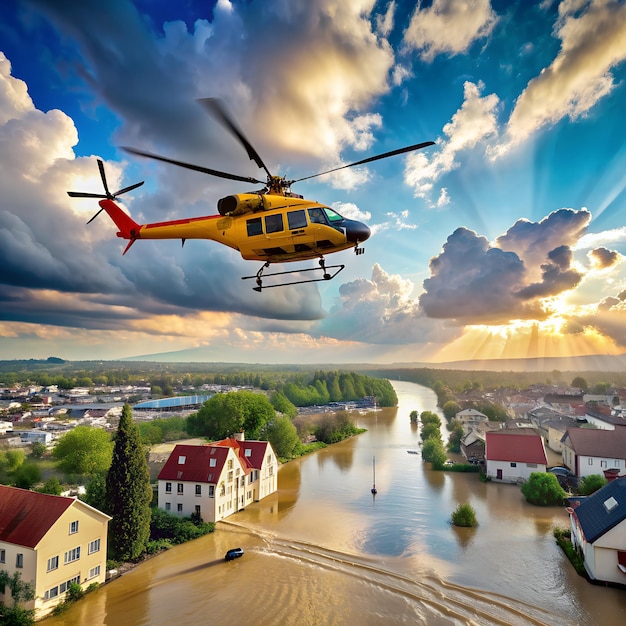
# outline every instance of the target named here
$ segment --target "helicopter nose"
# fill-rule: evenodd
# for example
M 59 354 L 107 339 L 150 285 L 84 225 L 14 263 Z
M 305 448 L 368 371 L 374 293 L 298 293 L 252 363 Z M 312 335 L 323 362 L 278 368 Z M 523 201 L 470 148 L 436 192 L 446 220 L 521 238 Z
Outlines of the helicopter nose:
M 366 241 L 370 236 L 371 232 L 368 226 L 360 222 L 353 220 L 346 220 L 346 237 L 349 242 L 357 244 Z

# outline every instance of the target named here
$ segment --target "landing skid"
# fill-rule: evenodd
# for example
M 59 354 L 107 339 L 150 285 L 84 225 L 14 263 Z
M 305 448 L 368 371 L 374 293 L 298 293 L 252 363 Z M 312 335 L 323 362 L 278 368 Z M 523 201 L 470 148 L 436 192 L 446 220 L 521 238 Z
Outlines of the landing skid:
M 326 281 L 335 277 L 338 273 L 344 269 L 345 265 L 336 265 L 326 266 L 323 259 L 319 263 L 320 267 L 316 267 L 263 274 L 263 272 L 271 263 L 265 263 L 257 273 L 256 275 L 242 277 L 243 280 L 251 279 L 255 279 L 256 286 L 252 289 L 260 293 L 263 289 L 292 285 Z M 318 272 L 323 271 L 323 276 L 319 278 L 291 281 L 267 285 L 263 285 L 263 278 L 275 276 L 284 276 L 292 274 L 301 274 L 307 272 Z M 328 270 L 336 270 L 330 274 Z

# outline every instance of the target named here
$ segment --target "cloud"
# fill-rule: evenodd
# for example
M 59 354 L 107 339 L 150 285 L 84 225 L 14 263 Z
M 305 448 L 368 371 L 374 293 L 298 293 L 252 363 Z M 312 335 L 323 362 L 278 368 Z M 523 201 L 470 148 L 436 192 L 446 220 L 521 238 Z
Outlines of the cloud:
M 424 351 L 431 344 L 437 345 L 457 337 L 460 331 L 435 320 L 429 320 L 420 309 L 418 303 L 412 296 L 414 285 L 410 280 L 385 272 L 379 264 L 375 264 L 372 269 L 371 280 L 358 279 L 340 286 L 339 301 L 330 311 L 326 317 L 311 328 L 311 332 L 315 335 L 340 338 L 347 340 L 375 344 L 419 344 Z
M 592 266 L 600 270 L 608 269 L 616 265 L 621 260 L 621 256 L 618 252 L 609 250 L 603 246 L 590 251 L 588 254 Z
M 561 40 L 561 48 L 554 61 L 532 80 L 518 98 L 507 124 L 504 140 L 493 152 L 494 157 L 503 154 L 541 128 L 553 124 L 566 117 L 574 120 L 588 113 L 597 102 L 611 92 L 615 86 L 612 70 L 626 59 L 626 5 L 616 0 L 580 0 L 576 2 L 563 1 L 559 6 L 559 17 L 554 30 L 554 35 Z
M 573 257 L 570 246 L 583 235 L 591 217 L 587 211 L 560 209 L 539 222 L 519 220 L 492 245 L 485 238 L 466 228 L 459 228 L 449 237 L 441 253 L 430 261 L 431 276 L 424 281 L 424 292 L 419 299 L 420 305 L 429 317 L 453 320 L 466 324 L 503 324 L 512 320 L 529 319 L 545 320 L 551 313 L 549 302 L 542 300 L 573 288 L 583 280 L 584 273 L 573 266 Z
M 421 52 L 421 58 L 425 61 L 432 61 L 436 55 L 441 54 L 457 55 L 466 52 L 474 41 L 489 36 L 497 21 L 497 17 L 491 6 L 489 0 L 434 0 L 430 7 L 422 9 L 419 2 L 404 35 L 404 43 L 408 49 L 414 49 Z
M 405 161 L 404 182 L 412 188 L 415 197 L 427 198 L 431 196 L 435 183 L 444 175 L 457 167 L 456 155 L 460 151 L 473 148 L 487 138 L 497 134 L 497 126 L 496 111 L 499 101 L 494 93 L 482 98 L 481 93 L 484 87 L 483 83 L 475 84 L 466 80 L 464 84 L 464 100 L 462 106 L 453 116 L 450 122 L 444 126 L 443 131 L 448 138 L 438 141 L 437 150 L 428 154 L 420 151 L 409 154 Z M 438 200 L 430 206 L 443 206 L 449 202 L 448 192 L 441 191 Z

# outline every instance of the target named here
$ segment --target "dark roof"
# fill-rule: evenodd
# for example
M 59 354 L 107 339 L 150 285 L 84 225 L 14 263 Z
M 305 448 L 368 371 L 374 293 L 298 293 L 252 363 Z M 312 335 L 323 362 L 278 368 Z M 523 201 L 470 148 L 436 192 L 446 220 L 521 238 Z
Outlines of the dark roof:
M 487 460 L 533 463 L 547 465 L 547 459 L 542 438 L 530 429 L 520 429 L 515 431 L 511 430 L 487 431 L 485 435 L 486 439 L 485 455 Z
M 261 441 L 249 440 L 239 441 L 231 437 L 217 442 L 211 445 L 230 447 L 234 449 L 243 465 L 255 469 L 262 469 L 264 458 L 269 445 L 267 441 Z
M 571 512 L 577 519 L 587 541 L 591 544 L 614 527 L 626 519 L 626 478 L 619 478 L 612 481 L 591 495 L 581 500 L 580 504 Z
M 31 548 L 35 548 L 41 540 L 64 512 L 75 502 L 74 498 L 50 495 L 7 486 L 0 485 L 0 541 L 6 542 Z
M 568 428 L 561 441 L 570 447 L 578 455 L 596 457 L 619 459 L 626 459 L 626 428 L 619 427 L 614 430 L 610 430 L 591 428 Z

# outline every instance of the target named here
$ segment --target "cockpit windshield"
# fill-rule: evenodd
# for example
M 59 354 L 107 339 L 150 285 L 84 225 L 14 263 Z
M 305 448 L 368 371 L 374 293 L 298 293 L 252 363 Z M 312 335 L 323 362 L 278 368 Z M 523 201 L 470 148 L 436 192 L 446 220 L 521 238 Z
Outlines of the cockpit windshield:
M 324 211 L 331 225 L 334 223 L 342 221 L 344 218 L 340 215 L 331 209 L 325 206 Z

